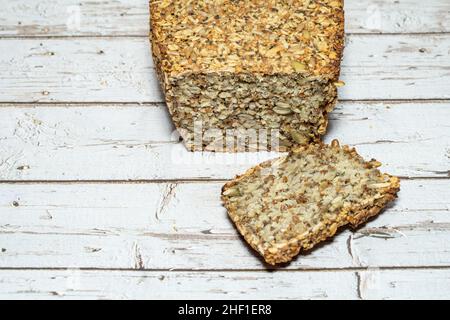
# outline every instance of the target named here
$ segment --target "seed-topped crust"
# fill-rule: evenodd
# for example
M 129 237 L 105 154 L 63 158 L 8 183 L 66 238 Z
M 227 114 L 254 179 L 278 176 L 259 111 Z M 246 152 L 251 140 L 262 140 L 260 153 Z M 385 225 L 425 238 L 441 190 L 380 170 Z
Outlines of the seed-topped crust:
M 331 79 L 338 79 L 340 60 L 343 48 L 344 25 L 343 0 L 176 0 L 156 0 L 150 2 L 152 13 L 152 40 L 157 61 L 163 61 L 160 67 L 163 73 L 170 77 L 175 77 L 192 72 L 227 72 L 238 73 L 243 72 L 267 74 L 307 72 L 317 76 L 327 75 Z
M 345 225 L 356 227 L 367 221 L 371 217 L 379 214 L 386 204 L 395 199 L 400 187 L 399 178 L 382 173 L 377 169 L 381 164 L 374 160 L 366 163 L 353 149 L 346 146 L 341 148 L 335 140 L 330 146 L 321 143 L 298 148 L 292 151 L 288 156 L 263 163 L 251 169 L 223 187 L 222 200 L 238 230 L 255 250 L 263 256 L 266 262 L 272 265 L 289 262 L 302 250 L 310 249 L 320 242 L 334 235 L 339 228 Z

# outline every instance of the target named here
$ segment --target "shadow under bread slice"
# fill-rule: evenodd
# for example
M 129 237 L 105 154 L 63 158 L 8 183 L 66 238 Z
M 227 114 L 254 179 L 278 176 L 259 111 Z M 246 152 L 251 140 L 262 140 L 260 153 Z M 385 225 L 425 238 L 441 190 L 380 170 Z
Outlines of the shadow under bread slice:
M 322 143 L 304 146 L 295 149 L 287 156 L 260 164 L 225 185 L 222 191 L 222 200 L 238 230 L 253 249 L 263 256 L 266 262 L 272 265 L 289 262 L 302 250 L 307 250 L 335 234 L 339 227 L 350 224 L 353 228 L 358 226 L 379 213 L 387 203 L 395 199 L 401 185 L 398 178 L 382 173 L 377 169 L 381 164 L 375 160 L 367 162 L 353 149 L 346 146 L 341 147 L 336 139 L 330 146 Z

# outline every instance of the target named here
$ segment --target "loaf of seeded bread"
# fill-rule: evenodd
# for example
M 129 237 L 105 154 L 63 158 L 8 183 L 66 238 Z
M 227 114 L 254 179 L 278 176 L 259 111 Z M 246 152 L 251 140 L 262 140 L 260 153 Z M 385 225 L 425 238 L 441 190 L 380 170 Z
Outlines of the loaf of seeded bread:
M 296 145 L 308 143 L 316 140 L 325 133 L 327 125 L 327 113 L 333 109 L 337 98 L 337 87 L 343 84 L 339 81 L 340 65 L 344 42 L 344 23 L 343 0 L 151 0 L 151 39 L 155 65 L 173 121 L 188 148 L 193 151 L 198 150 L 223 151 L 264 150 L 285 151 Z
M 366 162 L 352 149 L 346 146 L 341 148 L 335 140 L 330 147 L 321 143 L 295 148 L 288 156 L 266 162 L 254 168 L 223 187 L 222 200 L 232 220 L 245 239 L 257 252 L 263 256 L 266 262 L 272 265 L 291 261 L 301 250 L 310 249 L 318 243 L 334 235 L 339 227 L 349 224 L 353 227 L 358 226 L 379 213 L 386 204 L 395 198 L 400 186 L 398 178 L 383 174 L 377 169 L 381 164 L 374 160 Z

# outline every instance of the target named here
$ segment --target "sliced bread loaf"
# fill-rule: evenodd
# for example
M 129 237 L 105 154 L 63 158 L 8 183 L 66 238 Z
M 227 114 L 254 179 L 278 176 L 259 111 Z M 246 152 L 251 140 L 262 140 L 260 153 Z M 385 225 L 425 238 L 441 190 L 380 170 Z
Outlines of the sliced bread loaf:
M 175 125 L 190 150 L 226 151 L 230 152 L 248 150 L 275 150 L 286 151 L 293 146 L 318 140 L 325 132 L 328 124 L 327 115 L 334 107 L 337 97 L 337 87 L 343 84 L 339 81 L 340 65 L 344 44 L 344 19 L 343 0 L 254 0 L 250 1 L 176 0 L 151 0 L 150 4 L 151 12 L 151 39 L 155 66 Z

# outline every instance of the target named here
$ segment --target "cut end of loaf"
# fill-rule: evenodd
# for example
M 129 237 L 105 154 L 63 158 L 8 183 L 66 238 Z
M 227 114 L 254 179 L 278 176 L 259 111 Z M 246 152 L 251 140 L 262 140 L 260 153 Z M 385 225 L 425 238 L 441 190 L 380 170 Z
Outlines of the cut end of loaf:
M 168 104 L 175 124 L 189 148 L 193 151 L 201 150 L 226 152 L 267 150 L 272 151 L 286 151 L 294 146 L 316 141 L 325 133 L 327 125 L 327 114 L 334 106 L 337 96 L 336 88 L 333 81 L 317 77 L 306 77 L 301 74 L 289 74 L 265 75 L 222 73 L 211 73 L 209 74 L 191 74 L 180 77 L 174 80 L 167 94 Z
M 290 262 L 300 251 L 311 249 L 317 244 L 334 235 L 340 227 L 347 225 L 357 227 L 379 213 L 389 202 L 395 199 L 400 187 L 399 178 L 381 173 L 377 168 L 381 164 L 374 160 L 366 162 L 352 149 L 346 146 L 340 147 L 336 141 L 330 146 L 320 143 L 295 149 L 288 156 L 267 162 L 251 169 L 243 175 L 228 183 L 223 187 L 222 200 L 232 220 L 247 242 L 271 265 Z

